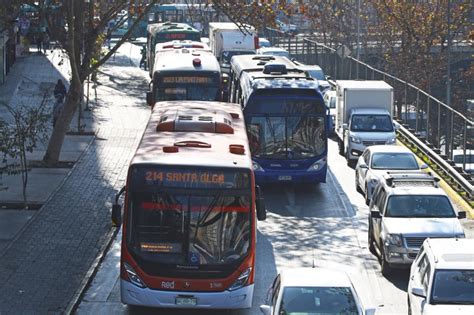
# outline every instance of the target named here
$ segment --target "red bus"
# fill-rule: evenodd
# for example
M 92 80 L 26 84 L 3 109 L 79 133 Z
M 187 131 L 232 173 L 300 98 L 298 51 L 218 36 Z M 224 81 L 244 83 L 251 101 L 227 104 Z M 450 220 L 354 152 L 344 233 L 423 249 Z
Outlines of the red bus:
M 112 212 L 112 221 L 119 227 L 122 221 L 121 207 L 118 203 L 119 196 L 125 192 L 120 270 L 121 298 L 124 304 L 170 308 L 234 309 L 251 307 L 254 284 L 256 245 L 256 219 L 264 220 L 266 215 L 263 199 L 255 183 L 244 121 L 240 105 L 231 103 L 196 101 L 170 101 L 157 103 L 153 108 L 149 122 L 136 152 L 129 167 L 126 185 L 116 197 Z

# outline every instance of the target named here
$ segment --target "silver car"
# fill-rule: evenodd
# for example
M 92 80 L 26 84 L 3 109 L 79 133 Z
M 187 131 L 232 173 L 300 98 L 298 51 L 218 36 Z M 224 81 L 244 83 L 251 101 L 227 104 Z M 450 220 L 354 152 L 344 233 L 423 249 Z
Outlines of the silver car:
M 389 171 L 419 171 L 428 167 L 425 163 L 419 165 L 417 161 L 414 153 L 404 146 L 390 145 L 375 145 L 367 147 L 359 158 L 355 168 L 355 186 L 358 192 L 362 193 L 364 195 L 367 206 L 368 205 L 372 196 L 373 190 L 381 178 Z

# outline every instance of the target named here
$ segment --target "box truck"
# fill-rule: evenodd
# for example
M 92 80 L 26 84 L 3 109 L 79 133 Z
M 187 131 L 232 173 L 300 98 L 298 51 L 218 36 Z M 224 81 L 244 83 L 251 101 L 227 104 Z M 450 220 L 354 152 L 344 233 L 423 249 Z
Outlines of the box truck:
M 335 132 L 337 137 L 340 154 L 346 157 L 348 164 L 353 164 L 360 156 L 366 147 L 370 145 L 391 144 L 396 144 L 396 127 L 393 121 L 393 103 L 394 99 L 392 87 L 384 81 L 342 80 L 336 81 L 336 94 L 337 98 L 335 124 Z
M 243 25 L 240 27 L 236 24 L 232 22 L 211 22 L 209 25 L 209 46 L 221 65 L 221 70 L 225 73 L 229 73 L 230 69 L 230 60 L 232 56 L 242 54 L 255 54 L 258 47 L 258 37 L 255 28 L 249 25 Z

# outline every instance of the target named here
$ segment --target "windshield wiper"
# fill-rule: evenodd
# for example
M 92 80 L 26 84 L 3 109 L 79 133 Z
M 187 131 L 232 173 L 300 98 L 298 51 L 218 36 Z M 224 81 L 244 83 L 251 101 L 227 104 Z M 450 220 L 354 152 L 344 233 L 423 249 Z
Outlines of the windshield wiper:
M 269 116 L 265 116 L 267 122 L 267 126 L 268 125 L 273 138 L 273 142 L 276 143 L 277 143 L 275 132 L 275 131 L 272 124 L 270 119 Z

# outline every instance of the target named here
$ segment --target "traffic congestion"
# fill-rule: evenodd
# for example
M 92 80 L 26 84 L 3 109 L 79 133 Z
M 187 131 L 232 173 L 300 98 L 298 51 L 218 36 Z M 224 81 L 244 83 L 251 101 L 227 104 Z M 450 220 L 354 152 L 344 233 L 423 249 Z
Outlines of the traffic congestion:
M 262 314 L 373 314 L 377 313 L 440 314 L 474 314 L 474 241 L 466 237 L 462 224 L 468 214 L 453 203 L 450 196 L 440 185 L 440 178 L 409 149 L 397 142 L 397 132 L 401 125 L 394 118 L 394 93 L 391 84 L 376 80 L 331 80 L 318 65 L 307 65 L 292 59 L 288 52 L 259 37 L 253 26 L 224 22 L 209 23 L 209 37 L 201 41 L 192 27 L 179 23 L 165 22 L 148 25 L 147 62 L 151 82 L 146 101 L 152 112 L 146 130 L 130 165 L 125 186 L 115 198 L 111 219 L 121 231 L 121 244 L 115 250 L 120 253 L 120 302 L 126 305 L 162 309 L 163 314 L 203 309 L 217 313 L 258 308 Z M 324 199 L 338 199 L 336 208 L 344 208 L 343 218 L 357 236 L 352 241 L 371 252 L 363 259 L 380 262 L 377 272 L 405 292 L 404 305 L 386 311 L 383 304 L 373 305 L 372 289 L 361 290 L 354 283 L 354 271 L 340 260 L 332 262 L 321 258 L 336 248 L 322 246 L 291 258 L 291 247 L 280 253 L 289 259 L 286 266 L 269 271 L 262 270 L 269 253 L 262 242 L 268 242 L 263 234 L 271 230 L 268 220 L 283 220 L 296 214 L 303 216 L 319 211 L 320 220 L 338 215 Z M 363 212 L 341 196 L 348 186 L 349 178 L 351 187 L 366 205 Z M 297 235 L 302 223 L 293 220 L 293 226 L 282 225 Z M 339 176 L 338 167 L 352 171 L 354 177 Z M 285 194 L 289 202 L 283 211 L 280 203 Z M 293 262 L 303 257 L 306 263 Z M 331 235 L 331 228 L 322 233 Z

